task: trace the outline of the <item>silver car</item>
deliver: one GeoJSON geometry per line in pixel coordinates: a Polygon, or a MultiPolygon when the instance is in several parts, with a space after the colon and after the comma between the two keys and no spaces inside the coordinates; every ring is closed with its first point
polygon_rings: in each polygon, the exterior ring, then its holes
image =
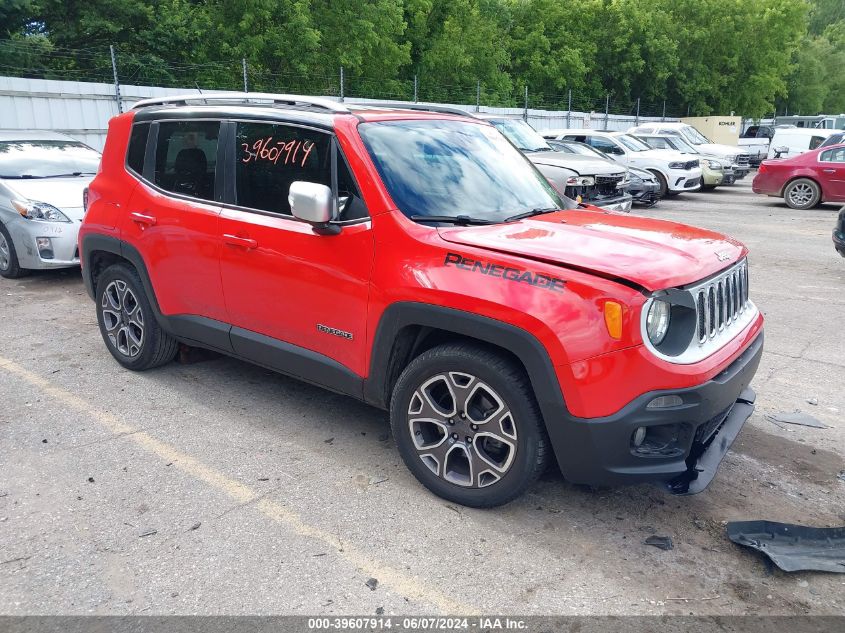
{"type": "Polygon", "coordinates": [[[79,266],[77,235],[84,214],[83,203],[83,192],[97,171],[100,159],[99,153],[82,143],[64,135],[52,132],[19,130],[21,131],[0,131],[0,275],[9,278],[19,277],[29,270],[79,266]]]}

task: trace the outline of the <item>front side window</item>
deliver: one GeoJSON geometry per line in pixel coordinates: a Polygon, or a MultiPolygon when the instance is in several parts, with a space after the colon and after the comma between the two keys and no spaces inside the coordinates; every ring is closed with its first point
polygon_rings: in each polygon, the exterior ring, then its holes
{"type": "Polygon", "coordinates": [[[835,148],[837,149],[828,150],[821,153],[819,160],[822,162],[828,162],[845,163],[845,148],[835,148]]]}
{"type": "Polygon", "coordinates": [[[818,148],[824,141],[826,137],[816,136],[812,136],[809,145],[809,149],[812,150],[818,148]]]}
{"type": "Polygon", "coordinates": [[[625,153],[618,145],[609,139],[597,136],[592,136],[587,139],[588,144],[600,151],[606,154],[615,155],[621,155],[625,153]]]}
{"type": "Polygon", "coordinates": [[[307,181],[331,187],[331,135],[325,132],[283,124],[261,123],[238,123],[236,133],[235,164],[236,204],[243,207],[285,215],[291,215],[288,199],[290,185],[295,181],[307,181]]]}
{"type": "Polygon", "coordinates": [[[100,162],[100,154],[78,141],[52,140],[0,141],[0,178],[19,179],[26,179],[91,175],[96,173],[100,162]]]}
{"type": "Polygon", "coordinates": [[[645,140],[646,143],[653,148],[658,149],[671,149],[667,140],[659,137],[647,137],[645,140]]]}
{"type": "Polygon", "coordinates": [[[155,184],[167,191],[205,200],[212,200],[214,196],[215,174],[220,123],[216,121],[181,121],[159,123],[156,151],[154,180],[155,184]]]}
{"type": "Polygon", "coordinates": [[[528,160],[492,126],[470,121],[438,120],[402,120],[361,124],[358,129],[370,155],[394,203],[407,216],[465,216],[498,222],[514,215],[537,209],[561,209],[570,207],[528,160]]]}

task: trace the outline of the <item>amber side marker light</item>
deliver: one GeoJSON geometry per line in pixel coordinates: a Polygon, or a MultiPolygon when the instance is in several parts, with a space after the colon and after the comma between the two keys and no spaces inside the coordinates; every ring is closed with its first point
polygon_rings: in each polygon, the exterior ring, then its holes
{"type": "Polygon", "coordinates": [[[604,317],[607,330],[611,337],[618,340],[622,338],[622,322],[623,310],[622,305],[614,301],[606,301],[604,305],[604,317]]]}

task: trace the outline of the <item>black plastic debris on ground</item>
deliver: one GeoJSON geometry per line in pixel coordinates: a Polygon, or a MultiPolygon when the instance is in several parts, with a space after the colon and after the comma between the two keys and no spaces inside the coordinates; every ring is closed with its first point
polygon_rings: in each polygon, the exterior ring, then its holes
{"type": "Polygon", "coordinates": [[[644,543],[658,548],[664,550],[673,550],[673,542],[671,537],[665,536],[660,536],[654,535],[645,539],[644,543]]]}
{"type": "Polygon", "coordinates": [[[830,427],[813,416],[799,411],[789,413],[766,414],[765,418],[775,423],[781,423],[804,426],[815,428],[826,429],[830,427]]]}
{"type": "Polygon", "coordinates": [[[845,573],[845,527],[825,528],[818,528],[767,521],[742,521],[727,523],[727,533],[730,540],[737,544],[755,549],[763,553],[784,571],[823,571],[837,573],[845,573]]]}

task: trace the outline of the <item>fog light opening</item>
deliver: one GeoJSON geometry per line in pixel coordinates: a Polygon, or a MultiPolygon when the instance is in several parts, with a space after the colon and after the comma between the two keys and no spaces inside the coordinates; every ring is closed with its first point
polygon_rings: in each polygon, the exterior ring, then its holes
{"type": "Polygon", "coordinates": [[[634,446],[637,447],[641,446],[645,438],[646,434],[646,427],[638,427],[635,431],[633,435],[632,441],[634,446]]]}
{"type": "Polygon", "coordinates": [[[47,237],[36,237],[36,245],[41,259],[53,259],[54,255],[51,238],[47,237]]]}

